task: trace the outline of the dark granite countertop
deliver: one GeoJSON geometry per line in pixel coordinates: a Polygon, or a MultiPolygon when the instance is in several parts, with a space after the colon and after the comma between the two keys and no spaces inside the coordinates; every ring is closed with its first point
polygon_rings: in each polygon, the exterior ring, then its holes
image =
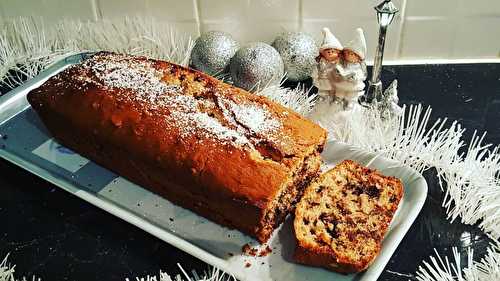
{"type": "MultiPolygon", "coordinates": [[[[16,275],[30,277],[35,275],[43,280],[119,280],[157,274],[160,270],[175,274],[180,272],[176,264],[181,263],[185,269],[203,271],[207,269],[206,264],[139,229],[77,198],[28,172],[0,159],[0,259],[10,252],[9,262],[16,264],[16,275]]],[[[434,119],[441,117],[457,120],[466,128],[467,142],[475,129],[479,132],[488,131],[486,141],[496,145],[500,143],[500,64],[451,64],[447,65],[417,65],[385,66],[382,76],[387,81],[398,78],[401,103],[412,104],[420,103],[432,106],[434,119]]],[[[464,225],[459,222],[449,223],[441,206],[443,195],[437,183],[434,171],[430,170],[424,173],[429,185],[429,195],[422,211],[393,256],[379,280],[415,280],[414,273],[423,260],[432,255],[434,248],[442,254],[452,256],[451,247],[457,246],[465,262],[467,248],[472,247],[477,258],[483,256],[490,241],[477,227],[464,225]]]]}

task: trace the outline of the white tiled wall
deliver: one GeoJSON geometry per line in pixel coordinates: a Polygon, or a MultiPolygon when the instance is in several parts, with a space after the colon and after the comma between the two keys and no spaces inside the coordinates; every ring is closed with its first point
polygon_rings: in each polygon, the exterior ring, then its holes
{"type": "MultiPolygon", "coordinates": [[[[330,27],[343,43],[348,43],[356,26],[364,29],[368,44],[368,58],[373,57],[378,30],[375,14],[373,7],[382,0],[193,0],[0,0],[0,16],[8,17],[34,15],[45,17],[49,23],[65,17],[92,20],[138,15],[154,17],[171,23],[179,29],[195,37],[208,30],[225,30],[242,42],[257,41],[271,42],[282,31],[304,31],[310,33],[319,41],[321,36],[320,31],[323,26],[330,27]]],[[[462,58],[500,58],[500,0],[394,0],[400,11],[388,32],[385,57],[389,59],[462,58]]]]}
{"type": "Polygon", "coordinates": [[[62,12],[63,10],[65,17],[75,17],[87,20],[89,19],[96,20],[95,6],[93,0],[80,0],[76,1],[58,0],[0,0],[0,8],[2,11],[2,15],[7,17],[12,16],[14,17],[19,16],[43,16],[47,22],[51,22],[56,21],[61,18],[62,12]]]}

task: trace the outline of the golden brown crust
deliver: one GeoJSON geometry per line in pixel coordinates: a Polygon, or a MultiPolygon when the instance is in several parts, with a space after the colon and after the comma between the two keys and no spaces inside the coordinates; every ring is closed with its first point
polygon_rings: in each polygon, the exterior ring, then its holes
{"type": "Polygon", "coordinates": [[[294,260],[299,263],[309,265],[317,266],[322,267],[341,273],[348,273],[359,272],[365,269],[367,264],[366,261],[358,261],[354,263],[350,261],[344,257],[336,255],[330,248],[326,247],[313,248],[307,245],[305,246],[300,246],[298,245],[295,250],[294,255],[294,260]]]}
{"type": "MultiPolygon", "coordinates": [[[[159,193],[176,203],[194,210],[199,213],[222,224],[239,229],[255,237],[262,242],[269,238],[271,232],[263,230],[268,222],[262,221],[274,201],[285,188],[284,184],[294,182],[294,173],[302,168],[307,157],[318,157],[326,138],[326,132],[318,126],[304,119],[296,113],[268,100],[221,82],[200,72],[163,61],[101,52],[51,78],[41,86],[28,94],[28,100],[57,140],[85,156],[125,177],[159,193]]],[[[313,175],[317,172],[317,168],[312,166],[306,172],[313,175]]]]}
{"type": "Polygon", "coordinates": [[[393,177],[384,176],[374,170],[369,169],[350,160],[346,160],[322,175],[307,188],[295,211],[294,229],[297,242],[294,258],[297,262],[310,265],[319,266],[342,273],[358,272],[367,268],[379,253],[382,241],[394,214],[403,195],[403,186],[400,180],[393,177]]]}

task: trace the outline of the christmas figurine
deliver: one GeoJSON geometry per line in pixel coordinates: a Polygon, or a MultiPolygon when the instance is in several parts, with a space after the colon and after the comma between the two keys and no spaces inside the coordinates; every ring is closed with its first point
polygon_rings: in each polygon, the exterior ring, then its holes
{"type": "Polygon", "coordinates": [[[312,111],[309,116],[309,118],[319,123],[326,122],[331,116],[325,116],[343,109],[342,101],[336,99],[335,94],[335,84],[340,81],[340,79],[337,73],[337,65],[341,63],[341,59],[343,47],[339,40],[333,35],[329,29],[325,27],[323,30],[323,40],[319,50],[319,56],[316,58],[317,64],[313,70],[311,75],[313,79],[313,85],[318,88],[318,98],[312,111]]]}
{"type": "Polygon", "coordinates": [[[318,89],[318,95],[321,97],[333,97],[335,90],[334,85],[337,80],[335,73],[336,71],[336,67],[340,62],[343,47],[338,39],[333,35],[329,29],[325,27],[323,30],[323,34],[324,38],[319,50],[319,55],[316,59],[318,65],[314,68],[312,73],[313,83],[318,89]]]}
{"type": "Polygon", "coordinates": [[[366,49],[366,43],[362,28],[358,28],[356,31],[355,38],[343,49],[342,54],[341,63],[336,65],[337,74],[340,79],[335,84],[335,94],[336,98],[342,100],[344,104],[344,110],[350,110],[354,106],[358,105],[358,98],[363,95],[365,86],[364,82],[367,77],[367,70],[365,61],[366,49]]]}
{"type": "Polygon", "coordinates": [[[323,28],[324,41],[320,49],[320,54],[317,67],[317,71],[313,72],[313,83],[318,89],[318,98],[312,111],[308,117],[319,124],[334,123],[341,125],[349,115],[359,111],[360,106],[358,102],[359,97],[363,95],[365,86],[364,81],[367,76],[365,60],[366,52],[366,41],[362,29],[358,28],[356,31],[355,37],[346,47],[342,47],[341,43],[332,35],[329,29],[323,28]]]}

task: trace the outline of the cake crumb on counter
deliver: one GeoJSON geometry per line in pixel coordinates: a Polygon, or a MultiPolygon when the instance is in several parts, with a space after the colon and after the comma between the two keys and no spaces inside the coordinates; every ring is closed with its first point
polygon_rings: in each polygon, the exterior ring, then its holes
{"type": "Polygon", "coordinates": [[[247,255],[252,256],[264,257],[273,252],[272,251],[272,250],[267,244],[265,248],[260,250],[260,252],[258,248],[252,248],[248,243],[242,246],[242,252],[247,255]]]}
{"type": "Polygon", "coordinates": [[[258,252],[258,250],[254,248],[252,248],[247,242],[244,246],[243,244],[242,251],[243,253],[250,256],[256,256],[258,252]]]}

